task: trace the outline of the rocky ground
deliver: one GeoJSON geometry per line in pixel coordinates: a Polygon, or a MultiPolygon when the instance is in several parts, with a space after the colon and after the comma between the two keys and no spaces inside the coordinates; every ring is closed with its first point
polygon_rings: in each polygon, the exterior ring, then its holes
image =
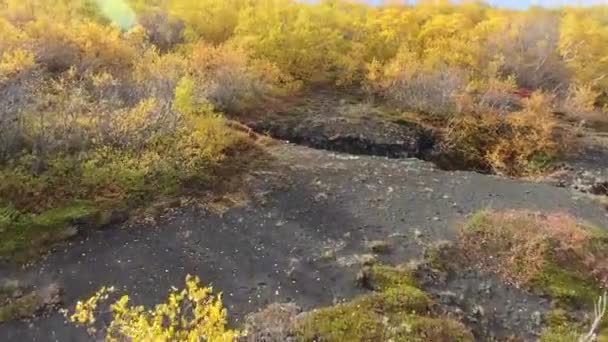
{"type": "MultiPolygon", "coordinates": [[[[355,286],[355,279],[362,259],[370,258],[370,241],[384,241],[389,248],[373,256],[384,262],[396,264],[420,257],[425,243],[454,238],[455,228],[469,213],[486,208],[522,208],[547,211],[564,211],[602,226],[608,226],[607,212],[588,198],[578,198],[568,189],[461,171],[451,172],[439,170],[430,163],[414,159],[392,159],[334,153],[290,144],[279,144],[269,149],[276,161],[247,177],[247,203],[220,214],[192,205],[167,213],[156,222],[118,226],[95,232],[60,247],[44,260],[22,269],[2,266],[2,278],[18,278],[42,288],[57,283],[63,290],[63,304],[69,308],[79,299],[88,296],[102,285],[112,285],[131,294],[136,303],[152,304],[160,301],[171,286],[180,286],[186,274],[196,274],[222,292],[234,323],[241,321],[244,315],[274,302],[294,302],[305,309],[326,305],[355,296],[363,291],[355,286]]],[[[470,272],[464,272],[431,288],[440,300],[467,310],[465,314],[487,323],[498,337],[520,332],[529,340],[541,329],[540,316],[546,304],[543,299],[470,272]]],[[[4,341],[79,341],[87,338],[84,332],[66,323],[59,313],[52,313],[27,321],[0,324],[0,339],[4,341]]]]}
{"type": "Polygon", "coordinates": [[[427,159],[432,151],[435,140],[433,132],[417,123],[403,119],[398,115],[382,110],[363,95],[338,93],[334,90],[322,89],[291,103],[280,103],[274,110],[255,113],[246,118],[238,118],[258,133],[270,135],[274,138],[315,148],[361,155],[374,155],[395,158],[413,157],[427,159]]]}
{"type": "MultiPolygon", "coordinates": [[[[193,274],[222,291],[233,325],[241,324],[245,316],[272,303],[293,303],[305,310],[344,301],[364,292],[355,282],[362,265],[374,260],[394,265],[422,258],[425,247],[438,241],[454,240],[458,226],[472,213],[482,209],[520,209],[564,212],[602,227],[608,227],[608,211],[592,196],[605,196],[602,186],[608,159],[603,132],[585,135],[590,141],[562,165],[558,172],[540,182],[530,182],[465,171],[445,171],[424,160],[433,146],[434,136],[423,126],[393,117],[380,117],[374,106],[355,97],[340,100],[330,96],[330,100],[292,105],[288,114],[278,111],[260,120],[254,116],[244,119],[254,130],[297,143],[276,142],[267,149],[273,161],[244,177],[241,193],[226,195],[236,199],[224,210],[189,202],[176,209],[168,210],[154,220],[142,220],[88,233],[58,247],[44,259],[23,267],[0,265],[0,279],[43,292],[54,288],[53,300],[34,306],[35,318],[0,323],[0,341],[78,341],[90,339],[83,330],[66,323],[63,316],[51,308],[56,306],[59,292],[62,307],[72,308],[78,299],[86,298],[103,285],[112,285],[129,294],[134,302],[151,305],[162,301],[171,286],[182,287],[186,274],[193,274]]],[[[517,336],[524,340],[535,340],[543,327],[548,300],[505,284],[495,277],[464,269],[425,282],[423,286],[443,308],[469,325],[480,340],[517,336]]]]}

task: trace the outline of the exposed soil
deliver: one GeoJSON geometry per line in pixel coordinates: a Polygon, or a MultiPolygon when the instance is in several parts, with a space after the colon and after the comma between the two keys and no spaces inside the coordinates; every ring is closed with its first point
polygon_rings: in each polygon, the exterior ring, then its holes
{"type": "MultiPolygon", "coordinates": [[[[63,303],[71,308],[77,299],[86,297],[103,285],[113,285],[130,294],[135,303],[153,304],[161,301],[171,286],[182,286],[185,274],[195,274],[222,291],[233,322],[240,323],[245,315],[274,302],[295,302],[305,310],[350,298],[363,291],[354,285],[362,254],[370,254],[369,241],[378,240],[390,242],[390,252],[377,255],[378,259],[389,264],[403,263],[422,256],[423,241],[454,239],[457,224],[469,213],[486,208],[522,208],[547,211],[564,211],[601,226],[608,226],[606,212],[589,199],[573,197],[568,189],[460,171],[450,172],[439,170],[431,164],[417,159],[388,159],[379,157],[339,154],[288,144],[279,144],[269,149],[277,159],[263,170],[253,173],[245,180],[249,202],[240,207],[231,208],[222,215],[193,205],[168,213],[157,222],[118,226],[92,233],[62,246],[44,260],[21,270],[5,265],[0,269],[3,278],[18,278],[41,287],[56,282],[64,289],[63,303]],[[332,250],[336,258],[326,258],[327,250],[332,250]]],[[[540,328],[529,326],[544,309],[541,299],[474,274],[462,273],[437,287],[436,293],[450,291],[466,300],[465,315],[479,315],[480,307],[493,332],[501,337],[513,332],[529,340],[540,328]],[[490,282],[490,295],[479,296],[477,292],[483,282],[490,282]]],[[[10,322],[0,326],[0,341],[73,341],[88,340],[83,331],[65,323],[59,312],[27,322],[10,322]]]]}

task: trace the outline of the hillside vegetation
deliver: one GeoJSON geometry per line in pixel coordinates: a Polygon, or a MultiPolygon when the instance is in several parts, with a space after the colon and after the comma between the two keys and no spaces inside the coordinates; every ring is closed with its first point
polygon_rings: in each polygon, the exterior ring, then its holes
{"type": "Polygon", "coordinates": [[[5,255],[48,241],[70,221],[94,218],[98,221],[108,219],[100,208],[130,207],[152,199],[210,187],[217,181],[218,168],[232,163],[235,156],[254,147],[249,137],[229,127],[222,113],[238,116],[253,107],[261,108],[271,98],[293,95],[300,89],[322,85],[346,89],[358,89],[402,112],[411,112],[440,128],[443,137],[441,148],[475,168],[515,175],[537,173],[560,152],[552,113],[556,108],[579,112],[603,110],[608,88],[606,46],[608,35],[608,11],[607,7],[547,9],[533,8],[527,11],[496,9],[480,3],[455,5],[444,2],[422,2],[418,6],[388,5],[376,7],[345,1],[322,1],[315,5],[286,0],[188,0],[78,1],[4,0],[0,2],[0,226],[0,254],[5,255]]]}

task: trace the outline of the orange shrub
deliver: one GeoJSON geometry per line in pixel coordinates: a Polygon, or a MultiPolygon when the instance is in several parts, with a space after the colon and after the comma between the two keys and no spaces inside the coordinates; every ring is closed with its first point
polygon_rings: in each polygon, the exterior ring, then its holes
{"type": "Polygon", "coordinates": [[[524,109],[518,112],[507,114],[502,114],[490,112],[473,112],[454,116],[449,122],[445,132],[442,147],[443,152],[454,159],[464,163],[469,167],[511,175],[523,175],[541,172],[556,155],[558,151],[555,133],[555,120],[551,111],[550,98],[539,93],[535,93],[531,98],[524,101],[524,109]]]}

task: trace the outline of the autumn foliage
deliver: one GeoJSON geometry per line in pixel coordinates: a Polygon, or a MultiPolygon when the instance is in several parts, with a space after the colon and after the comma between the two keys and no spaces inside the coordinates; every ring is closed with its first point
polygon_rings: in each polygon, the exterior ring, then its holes
{"type": "MultiPolygon", "coordinates": [[[[496,9],[481,3],[420,2],[416,7],[394,3],[374,7],[359,2],[326,0],[314,4],[289,0],[102,0],[0,0],[0,207],[9,214],[2,221],[23,220],[74,201],[109,205],[138,202],[162,194],[179,194],[187,186],[206,186],[213,180],[215,167],[226,162],[228,152],[248,144],[243,136],[227,127],[222,112],[238,116],[254,106],[263,107],[268,98],[292,94],[301,88],[322,85],[348,89],[357,88],[401,111],[413,112],[440,125],[445,141],[446,154],[463,157],[481,169],[517,175],[533,172],[557,154],[550,103],[531,93],[551,100],[551,108],[565,104],[578,111],[602,110],[608,87],[605,42],[608,37],[608,11],[607,7],[515,10],[496,9]]],[[[22,228],[14,231],[22,243],[28,239],[22,228]]],[[[15,244],[1,245],[0,250],[12,250],[15,244]]]]}
{"type": "MultiPolygon", "coordinates": [[[[326,86],[362,90],[371,98],[402,112],[413,112],[424,121],[432,122],[440,132],[442,154],[466,162],[468,168],[522,176],[538,172],[559,153],[553,109],[561,107],[576,111],[603,111],[608,93],[608,7],[532,8],[526,11],[499,9],[477,2],[420,1],[415,7],[390,0],[378,7],[355,1],[227,0],[0,0],[0,257],[34,245],[33,239],[47,239],[69,220],[79,220],[103,208],[137,205],[159,196],[169,196],[212,185],[219,177],[216,171],[240,151],[252,148],[247,136],[230,128],[223,114],[237,117],[253,107],[263,107],[269,98],[292,95],[304,87],[326,86]]],[[[177,299],[204,300],[214,311],[213,318],[228,339],[236,333],[223,330],[224,315],[219,300],[190,280],[188,292],[175,293],[170,305],[161,308],[164,315],[177,299]]],[[[124,322],[135,321],[145,329],[153,327],[158,314],[128,307],[125,299],[113,306],[124,322]]]]}
{"type": "Polygon", "coordinates": [[[111,341],[157,341],[161,342],[170,341],[199,341],[203,339],[210,342],[232,342],[243,333],[227,328],[227,312],[222,303],[221,295],[214,294],[212,287],[202,286],[198,277],[186,276],[186,287],[182,290],[173,289],[169,294],[166,302],[157,305],[152,309],[148,309],[142,306],[134,306],[129,304],[129,298],[126,294],[108,305],[107,301],[114,296],[115,288],[103,287],[87,300],[78,302],[74,311],[68,318],[75,324],[86,327],[90,335],[104,336],[104,340],[111,341]],[[105,307],[112,314],[112,321],[107,327],[101,322],[97,319],[105,307]]]}

